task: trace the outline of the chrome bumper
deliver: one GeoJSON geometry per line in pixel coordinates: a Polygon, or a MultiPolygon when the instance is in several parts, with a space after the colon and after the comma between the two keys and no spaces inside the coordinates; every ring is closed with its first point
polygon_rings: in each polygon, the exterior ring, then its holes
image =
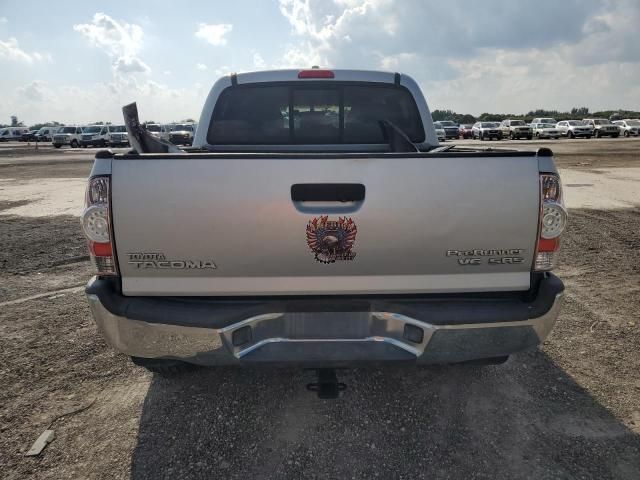
{"type": "Polygon", "coordinates": [[[138,357],[175,359],[202,365],[228,365],[250,363],[271,363],[327,365],[350,365],[356,363],[376,363],[397,360],[410,360],[426,364],[459,362],[507,355],[536,346],[548,336],[558,316],[563,297],[561,292],[556,294],[551,308],[541,316],[524,320],[489,323],[466,323],[451,325],[435,325],[393,312],[376,311],[368,312],[276,312],[254,316],[218,329],[145,322],[114,315],[105,308],[97,295],[88,293],[87,297],[96,323],[109,344],[115,349],[125,354],[138,357]]]}

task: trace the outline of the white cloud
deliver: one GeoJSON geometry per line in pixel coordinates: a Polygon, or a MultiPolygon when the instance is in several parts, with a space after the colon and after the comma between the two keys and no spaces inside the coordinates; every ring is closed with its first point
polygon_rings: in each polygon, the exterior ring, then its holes
{"type": "Polygon", "coordinates": [[[57,121],[65,123],[83,123],[99,121],[123,122],[121,107],[133,101],[137,102],[141,119],[163,122],[177,121],[183,118],[197,118],[208,93],[208,89],[201,85],[175,89],[162,83],[147,79],[140,81],[133,77],[118,77],[109,82],[101,82],[82,88],[72,85],[56,85],[37,80],[16,89],[14,94],[3,96],[0,100],[0,115],[6,113],[6,117],[15,112],[27,125],[47,121],[57,121]]]}
{"type": "Polygon", "coordinates": [[[230,66],[224,65],[214,70],[215,74],[219,76],[227,75],[234,72],[234,71],[230,66]]]}
{"type": "Polygon", "coordinates": [[[334,68],[381,69],[408,73],[420,83],[432,107],[453,108],[460,112],[479,114],[484,111],[520,113],[540,107],[564,109],[585,105],[594,108],[640,108],[640,51],[637,47],[637,27],[640,23],[640,3],[636,0],[598,1],[565,0],[560,3],[554,0],[541,0],[525,3],[504,1],[489,10],[483,2],[425,2],[421,0],[334,0],[330,2],[306,0],[279,0],[280,12],[291,26],[293,39],[284,49],[276,66],[302,67],[314,64],[334,68]]]}
{"type": "Polygon", "coordinates": [[[418,59],[418,55],[413,52],[402,52],[397,54],[392,55],[384,56],[380,59],[380,68],[387,70],[397,70],[404,69],[400,67],[406,67],[414,63],[418,59]]]}
{"type": "Polygon", "coordinates": [[[0,40],[0,59],[24,63],[31,65],[35,63],[44,61],[51,62],[52,58],[50,54],[35,52],[28,52],[20,48],[19,44],[16,38],[12,37],[5,41],[0,40]]]}
{"type": "Polygon", "coordinates": [[[196,65],[196,69],[200,71],[206,71],[208,69],[207,65],[206,65],[202,63],[197,63],[196,65]]]}
{"type": "MultiPolygon", "coordinates": [[[[105,61],[109,61],[112,67],[112,78],[92,85],[80,87],[72,84],[47,84],[41,81],[35,81],[17,88],[14,95],[0,97],[0,112],[19,112],[21,119],[28,123],[53,120],[69,123],[84,123],[99,120],[117,122],[122,122],[121,106],[136,101],[142,118],[165,122],[198,116],[208,92],[206,87],[194,85],[182,88],[173,88],[146,75],[151,69],[139,56],[143,44],[144,32],[140,26],[119,21],[99,12],[89,23],[74,25],[74,30],[82,35],[92,45],[105,54],[105,61]]],[[[171,76],[171,70],[163,70],[162,74],[171,76]]],[[[18,45],[12,41],[10,47],[18,45]]]]}
{"type": "Polygon", "coordinates": [[[199,38],[215,46],[223,46],[227,44],[227,40],[226,38],[227,34],[231,32],[233,28],[233,24],[210,24],[200,23],[197,30],[194,35],[199,38]]]}
{"type": "Polygon", "coordinates": [[[27,100],[37,102],[41,102],[46,99],[47,94],[47,90],[45,82],[35,80],[29,84],[18,88],[17,90],[17,94],[27,100]]]}
{"type": "Polygon", "coordinates": [[[120,22],[105,14],[99,12],[94,15],[91,23],[74,25],[73,29],[87,38],[92,45],[104,51],[112,61],[112,67],[115,74],[149,73],[151,68],[137,56],[141,48],[144,34],[143,29],[139,25],[120,22]]]}
{"type": "Polygon", "coordinates": [[[132,56],[138,53],[141,47],[143,38],[143,30],[139,25],[123,23],[118,22],[108,15],[99,12],[94,15],[91,23],[87,24],[76,24],[72,28],[86,37],[95,46],[99,48],[104,48],[107,52],[113,56],[132,56]]]}
{"type": "Polygon", "coordinates": [[[263,69],[266,67],[266,63],[262,56],[261,57],[260,53],[257,52],[253,54],[253,65],[254,67],[259,69],[263,69]]]}
{"type": "Polygon", "coordinates": [[[150,72],[150,68],[143,61],[136,57],[120,57],[114,60],[113,65],[114,71],[124,74],[137,73],[146,73],[150,72]]]}
{"type": "Polygon", "coordinates": [[[278,68],[297,68],[304,67],[308,68],[314,65],[326,67],[332,66],[328,60],[314,47],[311,42],[306,42],[301,45],[289,45],[287,49],[275,66],[278,68]]]}

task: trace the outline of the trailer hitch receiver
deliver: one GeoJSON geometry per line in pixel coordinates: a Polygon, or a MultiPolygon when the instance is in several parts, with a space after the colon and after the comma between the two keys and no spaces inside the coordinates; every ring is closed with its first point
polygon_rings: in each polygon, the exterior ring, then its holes
{"type": "Polygon", "coordinates": [[[323,399],[334,399],[339,397],[339,393],[347,388],[345,384],[338,382],[335,370],[331,368],[323,368],[317,369],[318,383],[310,383],[306,386],[308,390],[317,392],[318,398],[323,399]]]}

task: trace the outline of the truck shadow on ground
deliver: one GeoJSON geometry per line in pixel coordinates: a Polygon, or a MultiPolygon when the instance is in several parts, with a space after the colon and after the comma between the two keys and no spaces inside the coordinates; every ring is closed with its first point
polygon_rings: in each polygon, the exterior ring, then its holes
{"type": "Polygon", "coordinates": [[[338,400],[320,400],[304,386],[315,378],[312,371],[291,370],[204,369],[175,378],[154,377],[143,407],[137,444],[132,461],[132,479],[187,478],[623,478],[636,479],[640,468],[640,437],[627,428],[573,380],[545,354],[537,350],[512,357],[504,366],[389,367],[382,369],[362,369],[340,372],[339,376],[349,387],[338,400]]]}

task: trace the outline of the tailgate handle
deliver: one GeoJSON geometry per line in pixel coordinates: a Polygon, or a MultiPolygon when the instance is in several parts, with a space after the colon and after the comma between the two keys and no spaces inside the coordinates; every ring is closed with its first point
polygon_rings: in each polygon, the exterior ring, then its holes
{"type": "Polygon", "coordinates": [[[364,201],[365,195],[365,185],[356,183],[311,183],[307,184],[295,184],[291,186],[291,197],[294,202],[360,202],[364,201]]]}

